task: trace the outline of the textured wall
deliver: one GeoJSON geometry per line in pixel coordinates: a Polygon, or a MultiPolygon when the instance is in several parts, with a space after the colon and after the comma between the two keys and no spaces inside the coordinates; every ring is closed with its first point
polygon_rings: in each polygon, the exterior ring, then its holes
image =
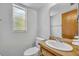
{"type": "Polygon", "coordinates": [[[17,32],[13,31],[12,27],[13,29],[12,24],[12,8],[11,4],[5,3],[4,4],[0,4],[0,19],[2,19],[0,22],[0,54],[5,55],[16,55],[14,56],[19,55],[23,55],[24,51],[28,48],[32,46],[32,44],[34,44],[35,39],[37,32],[37,15],[36,11],[33,10],[28,8],[28,13],[27,17],[28,15],[27,19],[28,17],[27,22],[27,32],[17,32]]]}

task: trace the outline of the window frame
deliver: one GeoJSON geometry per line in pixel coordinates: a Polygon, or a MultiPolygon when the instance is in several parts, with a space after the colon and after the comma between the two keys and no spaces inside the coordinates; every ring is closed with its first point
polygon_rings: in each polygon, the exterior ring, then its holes
{"type": "Polygon", "coordinates": [[[13,29],[14,31],[25,32],[27,31],[27,8],[23,5],[19,3],[13,3],[12,6],[12,10],[13,22],[13,29]],[[25,26],[24,30],[18,29],[17,29],[15,25],[16,25],[15,20],[16,22],[15,18],[14,13],[14,8],[17,8],[24,11],[25,13],[24,19],[25,17],[24,22],[25,20],[24,24],[25,22],[25,26]]]}

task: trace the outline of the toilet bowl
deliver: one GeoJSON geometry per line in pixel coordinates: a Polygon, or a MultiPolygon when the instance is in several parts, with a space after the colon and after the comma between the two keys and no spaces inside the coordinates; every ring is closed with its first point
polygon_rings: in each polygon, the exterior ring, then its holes
{"type": "Polygon", "coordinates": [[[39,44],[40,41],[45,40],[45,39],[38,37],[36,39],[35,45],[37,46],[33,47],[30,48],[26,50],[25,49],[24,56],[39,56],[40,47],[39,44]]]}

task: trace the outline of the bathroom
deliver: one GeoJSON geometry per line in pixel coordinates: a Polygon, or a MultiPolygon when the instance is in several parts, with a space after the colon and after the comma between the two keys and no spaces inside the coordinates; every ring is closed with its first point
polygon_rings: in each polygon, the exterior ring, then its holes
{"type": "MultiPolygon", "coordinates": [[[[35,42],[36,44],[36,40],[37,38],[47,40],[49,39],[51,35],[53,35],[57,37],[60,37],[61,39],[62,34],[61,23],[61,19],[60,16],[61,12],[64,13],[74,9],[77,9],[78,7],[78,3],[4,3],[0,3],[0,55],[3,56],[27,56],[26,54],[24,55],[24,52],[30,48],[34,47],[36,46],[35,42]],[[22,6],[25,7],[25,19],[26,17],[24,24],[25,22],[25,29],[21,30],[17,29],[16,25],[15,27],[15,22],[14,18],[13,18],[15,14],[13,14],[14,9],[12,8],[16,5],[22,5],[20,7],[22,6]],[[56,27],[55,26],[55,25],[59,26],[58,28],[56,27]],[[53,21],[54,21],[56,22],[53,22],[53,25],[52,22],[53,21]],[[57,21],[54,20],[52,19],[57,19],[55,20],[57,21]],[[54,25],[53,27],[51,26],[54,25]],[[16,4],[14,5],[12,4],[16,4]],[[58,20],[59,18],[60,20],[58,20]]],[[[78,33],[77,31],[77,33],[76,36],[78,33]]]]}

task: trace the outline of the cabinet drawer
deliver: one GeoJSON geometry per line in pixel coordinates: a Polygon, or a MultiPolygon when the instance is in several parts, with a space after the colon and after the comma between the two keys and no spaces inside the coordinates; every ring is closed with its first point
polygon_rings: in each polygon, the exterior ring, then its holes
{"type": "Polygon", "coordinates": [[[41,51],[42,55],[47,56],[56,56],[45,49],[42,48],[41,51]]]}

